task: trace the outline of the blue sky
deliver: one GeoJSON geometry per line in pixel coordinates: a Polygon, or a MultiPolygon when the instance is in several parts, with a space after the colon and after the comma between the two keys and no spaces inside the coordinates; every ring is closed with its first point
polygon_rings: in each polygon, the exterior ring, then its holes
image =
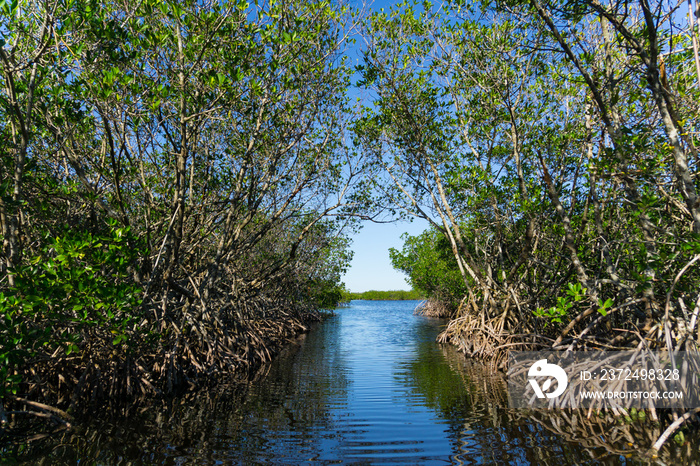
{"type": "MultiPolygon", "coordinates": [[[[353,241],[351,248],[355,253],[349,269],[342,279],[347,289],[353,292],[360,292],[372,290],[409,290],[410,286],[406,282],[406,276],[402,273],[393,269],[389,257],[389,249],[393,247],[400,250],[403,246],[403,242],[400,237],[405,231],[412,235],[417,235],[429,227],[426,220],[416,219],[412,222],[402,222],[377,224],[369,221],[364,222],[362,230],[351,237],[353,241]]],[[[362,39],[358,37],[358,43],[348,51],[353,64],[357,64],[360,57],[359,51],[364,45],[362,39]]],[[[375,1],[370,3],[370,8],[375,11],[383,8],[388,12],[391,5],[398,3],[390,1],[375,1]]],[[[367,104],[367,92],[355,88],[350,90],[351,99],[359,98],[367,104]]]]}
{"type": "Polygon", "coordinates": [[[400,237],[405,231],[414,236],[429,227],[425,220],[415,220],[411,222],[403,222],[380,224],[365,222],[361,231],[352,237],[353,243],[351,247],[354,252],[354,256],[349,270],[342,279],[347,289],[353,292],[361,292],[371,290],[409,290],[410,286],[406,283],[404,274],[393,269],[389,257],[389,248],[393,247],[400,250],[403,246],[403,242],[400,237]]]}

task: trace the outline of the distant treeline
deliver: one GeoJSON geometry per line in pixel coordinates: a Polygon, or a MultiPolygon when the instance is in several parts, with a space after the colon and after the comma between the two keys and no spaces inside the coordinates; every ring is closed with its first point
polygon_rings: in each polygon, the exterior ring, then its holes
{"type": "Polygon", "coordinates": [[[359,299],[368,300],[416,300],[423,299],[423,295],[418,291],[413,290],[407,291],[403,290],[381,291],[371,290],[361,293],[345,292],[343,295],[343,301],[347,301],[359,299]]]}

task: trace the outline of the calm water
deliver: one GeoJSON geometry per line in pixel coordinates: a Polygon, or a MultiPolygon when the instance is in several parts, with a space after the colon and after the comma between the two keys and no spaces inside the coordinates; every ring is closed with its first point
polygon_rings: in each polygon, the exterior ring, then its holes
{"type": "Polygon", "coordinates": [[[54,442],[29,456],[28,462],[51,464],[276,464],[321,463],[363,464],[386,463],[425,464],[572,464],[591,463],[620,464],[626,457],[595,446],[586,450],[581,444],[569,441],[573,435],[554,433],[557,421],[537,421],[508,408],[502,380],[448,348],[434,342],[444,322],[411,314],[417,302],[384,302],[354,301],[293,345],[252,382],[229,387],[217,393],[197,393],[160,410],[151,408],[126,420],[98,422],[54,442]]]}

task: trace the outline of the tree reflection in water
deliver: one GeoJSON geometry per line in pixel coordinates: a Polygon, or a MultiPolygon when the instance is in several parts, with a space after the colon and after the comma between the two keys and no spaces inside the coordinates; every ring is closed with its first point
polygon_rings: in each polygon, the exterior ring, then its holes
{"type": "Polygon", "coordinates": [[[586,410],[531,410],[509,409],[505,377],[489,371],[488,366],[467,359],[452,346],[441,346],[439,355],[430,343],[423,343],[418,352],[418,357],[404,366],[396,376],[425,398],[425,402],[442,415],[447,421],[451,421],[452,437],[455,448],[452,460],[457,464],[491,463],[498,464],[575,464],[583,462],[613,464],[699,464],[698,435],[680,444],[667,445],[656,458],[648,452],[661,432],[660,428],[650,422],[622,422],[609,416],[599,417],[594,414],[588,420],[586,410]],[[462,422],[452,422],[462,414],[462,422]]]}
{"type": "MultiPolygon", "coordinates": [[[[50,438],[0,451],[4,462],[15,460],[35,464],[181,464],[185,463],[292,464],[309,461],[371,464],[383,462],[417,464],[432,462],[460,464],[646,464],[648,459],[642,456],[657,434],[646,424],[617,425],[610,419],[583,420],[581,413],[552,410],[533,412],[509,409],[503,376],[490,372],[484,365],[466,359],[453,348],[434,343],[444,322],[410,314],[416,303],[355,302],[289,347],[274,363],[247,381],[174,399],[166,405],[136,408],[113,417],[95,415],[96,420],[50,438]]],[[[689,453],[690,442],[680,447],[671,441],[654,462],[682,464],[697,460],[697,452],[689,453]]]]}

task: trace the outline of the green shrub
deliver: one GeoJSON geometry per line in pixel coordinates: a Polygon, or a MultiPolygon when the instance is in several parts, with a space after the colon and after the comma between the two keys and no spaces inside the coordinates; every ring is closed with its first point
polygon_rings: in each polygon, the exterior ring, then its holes
{"type": "Polygon", "coordinates": [[[78,231],[65,232],[62,236],[45,237],[46,243],[39,254],[27,259],[26,264],[13,271],[16,284],[0,294],[0,396],[16,392],[22,380],[16,373],[18,368],[43,355],[50,355],[58,351],[70,355],[78,352],[89,337],[99,337],[114,345],[127,343],[130,329],[141,301],[142,290],[131,281],[127,270],[138,252],[128,240],[129,230],[112,224],[107,232],[100,234],[78,231]]]}

